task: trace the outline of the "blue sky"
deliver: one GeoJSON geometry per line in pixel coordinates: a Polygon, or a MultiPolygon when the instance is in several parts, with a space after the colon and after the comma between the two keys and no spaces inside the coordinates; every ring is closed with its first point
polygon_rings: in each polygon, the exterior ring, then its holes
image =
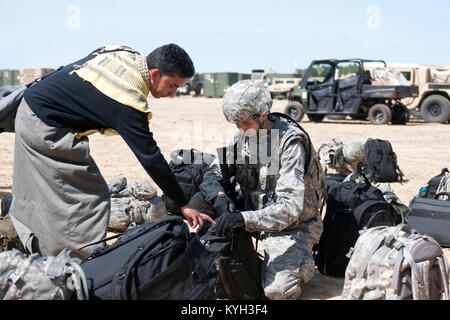
{"type": "Polygon", "coordinates": [[[312,59],[333,58],[351,58],[384,59],[388,62],[429,63],[450,62],[450,2],[442,0],[415,1],[347,0],[336,1],[266,0],[229,0],[225,1],[201,0],[140,1],[92,0],[52,0],[0,0],[0,24],[2,32],[0,44],[0,69],[15,69],[23,67],[55,67],[75,61],[85,56],[94,49],[107,44],[121,44],[129,46],[146,55],[156,47],[169,43],[176,43],[183,47],[192,57],[197,72],[237,72],[248,73],[255,68],[270,69],[282,73],[292,73],[295,67],[306,68],[312,59]]]}

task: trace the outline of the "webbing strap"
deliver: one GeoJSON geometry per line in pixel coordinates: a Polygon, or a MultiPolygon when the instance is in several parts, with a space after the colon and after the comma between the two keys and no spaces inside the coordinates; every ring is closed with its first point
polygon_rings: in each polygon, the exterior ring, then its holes
{"type": "MultiPolygon", "coordinates": [[[[375,243],[369,251],[365,258],[359,267],[356,274],[355,279],[358,280],[362,279],[362,277],[373,255],[383,242],[384,241],[384,237],[382,237],[375,243]]],[[[359,290],[355,290],[352,294],[352,299],[354,299],[359,300],[362,293],[362,289],[357,289],[359,290]]]]}
{"type": "Polygon", "coordinates": [[[425,260],[427,261],[420,262],[419,267],[420,265],[420,270],[423,277],[424,285],[423,289],[421,286],[421,290],[426,300],[430,300],[430,264],[430,260],[425,260]]]}
{"type": "Polygon", "coordinates": [[[393,274],[392,281],[392,285],[391,285],[394,290],[394,293],[398,295],[400,271],[401,265],[403,261],[404,258],[403,255],[399,252],[394,264],[393,274]]]}
{"type": "Polygon", "coordinates": [[[424,289],[427,289],[423,280],[423,276],[421,268],[414,261],[409,251],[405,247],[403,250],[403,254],[405,258],[408,262],[410,266],[411,270],[412,283],[413,295],[413,299],[415,300],[419,300],[420,298],[420,292],[423,292],[424,289]]]}
{"type": "Polygon", "coordinates": [[[83,270],[79,265],[78,263],[73,262],[69,262],[69,264],[75,271],[72,275],[72,280],[73,278],[74,285],[78,300],[89,300],[89,295],[87,282],[85,274],[83,270]]]}
{"type": "Polygon", "coordinates": [[[447,270],[448,270],[446,263],[446,260],[444,256],[439,256],[437,258],[440,270],[444,288],[444,300],[448,300],[450,299],[449,288],[449,282],[447,270]]]}

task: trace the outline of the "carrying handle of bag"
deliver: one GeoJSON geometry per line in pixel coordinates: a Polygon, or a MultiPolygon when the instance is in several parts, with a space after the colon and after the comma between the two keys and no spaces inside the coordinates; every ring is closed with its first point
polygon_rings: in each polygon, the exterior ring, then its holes
{"type": "Polygon", "coordinates": [[[384,213],[385,212],[387,211],[384,210],[380,210],[378,211],[370,217],[370,218],[364,227],[365,228],[370,228],[371,223],[372,223],[377,216],[384,213]]]}
{"type": "Polygon", "coordinates": [[[357,172],[359,173],[353,174],[351,175],[349,179],[350,181],[355,182],[356,182],[357,177],[358,175],[363,177],[364,180],[366,185],[369,187],[371,186],[371,184],[369,180],[365,174],[361,172],[357,172]]]}
{"type": "Polygon", "coordinates": [[[398,224],[390,235],[386,236],[385,240],[386,244],[389,244],[393,239],[397,238],[402,230],[406,232],[410,232],[414,234],[415,230],[411,228],[411,226],[406,222],[408,221],[403,222],[402,220],[402,223],[398,224]]]}
{"type": "Polygon", "coordinates": [[[371,184],[369,180],[366,175],[361,172],[361,173],[358,174],[361,175],[363,178],[366,184],[366,185],[371,186],[371,184]]]}

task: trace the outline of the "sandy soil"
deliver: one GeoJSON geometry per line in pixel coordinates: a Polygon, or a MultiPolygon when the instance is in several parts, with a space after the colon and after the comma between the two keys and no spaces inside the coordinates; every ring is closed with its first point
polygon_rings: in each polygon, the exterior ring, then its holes
{"type": "MultiPolygon", "coordinates": [[[[328,142],[333,138],[343,141],[357,139],[364,143],[369,138],[389,139],[397,156],[399,165],[405,176],[405,182],[391,184],[398,197],[407,205],[429,179],[439,173],[443,167],[450,167],[450,125],[426,123],[419,119],[414,119],[406,125],[397,126],[393,125],[376,126],[364,121],[345,120],[337,121],[326,119],[321,123],[310,123],[305,117],[301,124],[310,134],[313,144],[317,150],[322,143],[328,142]]],[[[153,113],[153,118],[150,123],[150,127],[163,154],[169,160],[171,151],[177,148],[189,148],[193,147],[205,152],[214,153],[216,148],[225,144],[235,131],[235,127],[225,121],[221,109],[221,99],[194,98],[182,97],[149,100],[153,113]]],[[[150,179],[132,152],[119,136],[107,137],[96,134],[90,136],[90,146],[92,155],[106,179],[125,175],[129,183],[135,179],[146,178],[150,179]]],[[[338,299],[342,288],[343,279],[324,276],[318,273],[303,289],[303,299],[338,299]]],[[[13,166],[14,134],[4,132],[0,137],[0,197],[11,193],[13,166]]],[[[272,111],[282,112],[286,104],[286,100],[275,100],[272,111]]],[[[449,262],[450,260],[450,249],[445,249],[449,262]]]]}

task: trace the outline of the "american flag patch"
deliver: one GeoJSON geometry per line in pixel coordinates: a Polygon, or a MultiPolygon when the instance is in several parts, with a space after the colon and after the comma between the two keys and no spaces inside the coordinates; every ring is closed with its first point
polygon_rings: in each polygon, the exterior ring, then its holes
{"type": "Polygon", "coordinates": [[[295,177],[302,182],[304,182],[304,174],[298,169],[296,168],[294,169],[295,177]]]}

